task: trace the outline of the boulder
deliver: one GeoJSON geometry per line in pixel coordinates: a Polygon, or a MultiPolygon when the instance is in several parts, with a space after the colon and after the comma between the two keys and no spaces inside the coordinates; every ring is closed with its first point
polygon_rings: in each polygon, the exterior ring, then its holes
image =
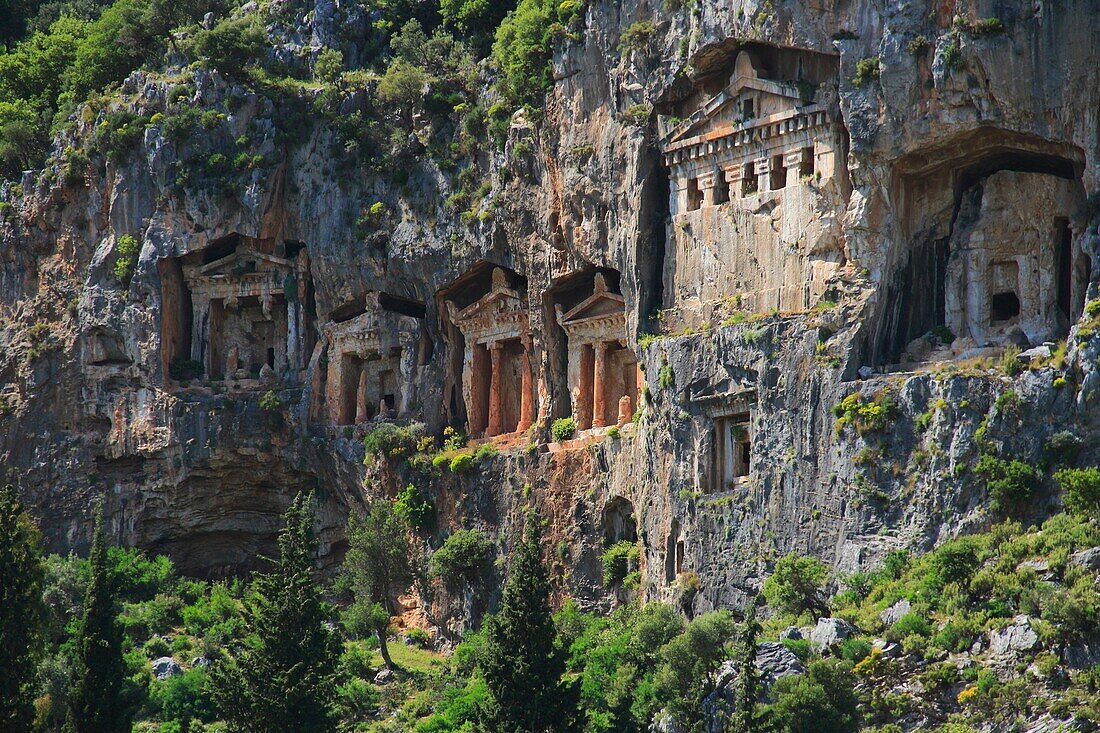
{"type": "Polygon", "coordinates": [[[993,630],[989,632],[989,648],[991,653],[996,656],[1013,656],[1036,649],[1039,645],[1039,637],[1032,627],[1029,616],[1019,615],[1014,618],[1012,624],[999,630],[993,630]]]}
{"type": "Polygon", "coordinates": [[[797,675],[805,673],[806,669],[801,659],[783,644],[778,642],[765,642],[758,644],[754,663],[761,674],[761,680],[765,689],[769,688],[779,678],[792,675],[797,675]]]}
{"type": "Polygon", "coordinates": [[[374,676],[374,683],[378,685],[384,685],[394,681],[395,676],[393,671],[389,669],[382,669],[374,676]]]}
{"type": "Polygon", "coordinates": [[[1047,344],[1043,344],[1020,352],[1017,356],[1018,360],[1023,363],[1029,363],[1034,359],[1046,360],[1051,358],[1052,354],[1051,346],[1047,344]]]}
{"type": "Polygon", "coordinates": [[[911,604],[908,599],[904,598],[898,601],[888,608],[882,611],[880,615],[880,619],[885,626],[891,626],[905,615],[911,611],[911,604]]]}
{"type": "Polygon", "coordinates": [[[779,634],[780,641],[789,640],[801,640],[804,638],[801,628],[794,626],[789,626],[779,634]]]}
{"type": "Polygon", "coordinates": [[[191,667],[202,667],[210,665],[213,661],[211,659],[205,656],[201,656],[191,659],[191,667]]]}
{"type": "Polygon", "coordinates": [[[152,670],[155,677],[159,680],[164,680],[177,675],[182,674],[183,671],[180,665],[171,657],[161,657],[151,662],[152,670]]]}
{"type": "Polygon", "coordinates": [[[1085,568],[1094,571],[1100,570],[1100,547],[1092,547],[1073,553],[1070,557],[1070,562],[1074,564],[1085,568]]]}
{"type": "Polygon", "coordinates": [[[810,633],[809,637],[812,649],[819,653],[832,647],[856,633],[856,627],[843,619],[829,617],[819,619],[817,625],[810,633]]]}

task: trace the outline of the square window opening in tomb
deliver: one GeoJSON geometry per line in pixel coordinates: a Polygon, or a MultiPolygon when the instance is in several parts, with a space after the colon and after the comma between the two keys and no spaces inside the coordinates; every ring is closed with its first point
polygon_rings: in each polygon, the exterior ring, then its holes
{"type": "Polygon", "coordinates": [[[750,477],[752,442],[748,415],[740,414],[727,417],[717,418],[714,423],[714,480],[712,484],[712,491],[720,492],[732,489],[750,477]]]}
{"type": "Polygon", "coordinates": [[[1009,322],[1019,317],[1021,308],[1020,300],[1015,292],[1009,291],[992,294],[990,304],[991,323],[996,324],[1001,324],[1009,322]]]}

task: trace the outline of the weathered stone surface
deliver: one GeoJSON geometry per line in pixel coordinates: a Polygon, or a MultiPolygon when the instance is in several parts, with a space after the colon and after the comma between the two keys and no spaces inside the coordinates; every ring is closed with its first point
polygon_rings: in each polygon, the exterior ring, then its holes
{"type": "Polygon", "coordinates": [[[183,673],[181,666],[171,657],[161,657],[151,662],[151,666],[153,674],[158,680],[163,680],[183,673]]]}
{"type": "Polygon", "coordinates": [[[880,613],[880,619],[885,626],[890,626],[897,622],[900,618],[909,613],[911,609],[911,605],[908,599],[904,598],[898,601],[880,613]]]}
{"type": "Polygon", "coordinates": [[[818,653],[830,649],[851,636],[858,631],[851,623],[839,618],[821,618],[810,633],[809,638],[811,646],[818,653]]]}
{"type": "Polygon", "coordinates": [[[1027,615],[1021,615],[1014,617],[1012,624],[999,630],[990,630],[989,635],[989,652],[996,656],[1007,656],[1032,651],[1040,645],[1038,635],[1032,627],[1030,619],[1027,615]]]}

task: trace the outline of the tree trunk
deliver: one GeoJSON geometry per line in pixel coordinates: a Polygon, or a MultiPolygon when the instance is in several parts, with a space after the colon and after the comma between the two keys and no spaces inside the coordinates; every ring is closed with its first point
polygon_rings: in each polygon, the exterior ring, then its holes
{"type": "Polygon", "coordinates": [[[384,625],[377,628],[376,632],[379,640],[379,649],[386,669],[393,670],[394,665],[389,653],[387,642],[387,626],[384,625]]]}

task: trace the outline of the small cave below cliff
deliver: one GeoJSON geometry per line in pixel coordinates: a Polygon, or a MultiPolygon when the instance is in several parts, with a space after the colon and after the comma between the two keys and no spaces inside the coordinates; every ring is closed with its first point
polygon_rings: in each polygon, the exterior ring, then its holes
{"type": "Polygon", "coordinates": [[[883,296],[863,362],[895,369],[910,364],[1015,343],[1024,347],[1064,337],[1082,310],[1092,267],[1090,256],[1082,250],[1084,190],[1081,178],[1084,157],[1079,148],[994,128],[983,128],[901,158],[894,167],[892,188],[897,209],[896,248],[888,255],[883,296]]]}
{"type": "MultiPolygon", "coordinates": [[[[282,525],[282,515],[296,494],[309,491],[317,485],[317,477],[293,468],[280,461],[257,461],[240,454],[219,457],[191,471],[182,481],[159,492],[156,500],[148,499],[142,504],[133,503],[123,511],[137,518],[124,541],[153,553],[167,554],[183,574],[196,577],[217,578],[241,574],[264,568],[266,558],[277,556],[277,535],[282,525]]],[[[347,508],[333,496],[318,495],[317,528],[321,546],[320,558],[322,566],[331,564],[328,549],[341,537],[347,508]]]]}

